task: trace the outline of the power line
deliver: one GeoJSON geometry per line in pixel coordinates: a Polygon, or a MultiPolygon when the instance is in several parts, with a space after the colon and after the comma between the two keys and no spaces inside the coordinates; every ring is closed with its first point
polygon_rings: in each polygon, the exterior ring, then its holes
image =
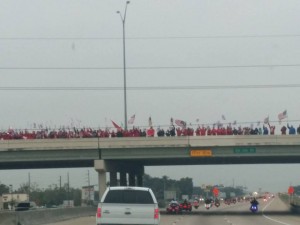
{"type": "MultiPolygon", "coordinates": [[[[237,38],[241,39],[248,38],[296,38],[300,37],[300,34],[277,34],[273,35],[215,35],[193,36],[159,36],[147,37],[143,36],[137,37],[126,37],[127,40],[160,40],[181,39],[232,39],[237,38]]],[[[123,38],[121,37],[0,37],[0,40],[4,40],[19,41],[23,40],[26,41],[48,41],[63,40],[61,41],[68,40],[120,40],[123,38]]]]}
{"type": "MultiPolygon", "coordinates": [[[[300,64],[295,63],[297,64],[263,64],[241,65],[226,65],[204,66],[148,66],[132,67],[128,67],[125,69],[132,70],[154,70],[175,69],[224,69],[229,68],[227,69],[234,68],[267,68],[288,67],[300,67],[300,64]]],[[[0,70],[123,70],[123,67],[0,67],[0,70]]]]}
{"type": "MultiPolygon", "coordinates": [[[[193,90],[224,89],[262,89],[285,88],[299,88],[300,84],[275,84],[271,85],[267,84],[265,85],[221,85],[193,86],[145,86],[127,87],[128,90],[135,91],[140,91],[161,90],[193,90]]],[[[82,86],[72,87],[29,87],[21,86],[17,87],[12,86],[8,87],[0,87],[0,91],[15,91],[13,90],[20,91],[122,91],[124,87],[86,87],[82,86]]]]}

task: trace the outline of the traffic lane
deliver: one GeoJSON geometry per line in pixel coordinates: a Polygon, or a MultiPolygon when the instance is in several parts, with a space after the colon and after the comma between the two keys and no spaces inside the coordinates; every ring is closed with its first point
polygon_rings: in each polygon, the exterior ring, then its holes
{"type": "MultiPolygon", "coordinates": [[[[232,225],[231,221],[228,219],[228,215],[234,215],[234,217],[243,217],[250,214],[244,210],[240,210],[241,205],[245,205],[244,208],[246,208],[246,205],[249,205],[249,203],[238,203],[229,205],[221,204],[219,208],[214,206],[207,210],[202,203],[198,209],[193,208],[192,212],[183,212],[180,214],[171,215],[169,214],[163,214],[161,217],[161,225],[174,225],[172,224],[181,225],[197,225],[201,224],[210,225],[232,225]]],[[[242,223],[240,225],[248,225],[248,224],[242,223]]],[[[253,223],[248,223],[250,224],[253,225],[253,223]]],[[[245,219],[240,220],[243,221],[245,219]]]]}
{"type": "MultiPolygon", "coordinates": [[[[170,225],[174,224],[179,225],[198,225],[200,220],[201,221],[207,221],[202,218],[202,220],[200,216],[190,215],[181,214],[179,215],[161,215],[161,225],[170,225]]],[[[78,218],[70,220],[47,224],[46,225],[94,225],[96,224],[96,220],[95,217],[81,217],[83,218],[78,218]]],[[[204,223],[208,225],[211,224],[213,225],[216,224],[222,225],[217,221],[214,223],[204,223]]]]}
{"type": "MultiPolygon", "coordinates": [[[[173,215],[161,214],[161,225],[174,225],[172,224],[181,225],[199,225],[199,223],[209,225],[217,225],[215,224],[222,225],[227,225],[224,220],[223,217],[218,216],[214,216],[207,214],[201,215],[197,214],[185,213],[181,213],[183,214],[173,215]]],[[[96,221],[95,216],[90,216],[92,217],[83,217],[70,220],[53,223],[45,224],[48,225],[95,225],[96,221]]]]}
{"type": "Polygon", "coordinates": [[[94,225],[96,224],[96,220],[95,216],[90,216],[88,217],[82,217],[69,220],[62,221],[54,223],[44,224],[47,225],[94,225]]]}
{"type": "Polygon", "coordinates": [[[300,224],[300,214],[298,213],[292,213],[290,209],[290,206],[282,201],[281,200],[281,199],[277,197],[268,202],[262,209],[263,213],[265,218],[269,220],[278,221],[282,223],[293,225],[296,224],[300,224]]]}
{"type": "MultiPolygon", "coordinates": [[[[219,223],[224,224],[237,224],[246,225],[261,224],[268,225],[281,223],[282,224],[290,225],[299,224],[299,217],[294,215],[289,211],[289,207],[282,203],[280,199],[276,199],[272,204],[269,203],[273,200],[270,200],[266,202],[260,200],[259,211],[256,213],[252,213],[249,208],[250,208],[250,202],[238,202],[234,204],[227,205],[223,204],[218,208],[217,207],[213,207],[207,210],[202,206],[198,209],[193,209],[193,212],[191,214],[204,216],[211,216],[215,218],[219,217],[219,223]],[[269,218],[266,217],[267,212],[271,217],[269,218]],[[268,206],[274,206],[267,210],[268,206]],[[263,208],[265,210],[263,213],[263,208]],[[276,218],[273,217],[276,216],[276,218]]],[[[208,222],[212,222],[205,218],[202,218],[209,224],[213,224],[208,222]]]]}
{"type": "Polygon", "coordinates": [[[224,220],[227,224],[242,225],[250,225],[257,224],[272,225],[276,224],[278,225],[278,223],[274,223],[274,221],[266,220],[263,216],[261,208],[262,207],[264,203],[260,202],[258,209],[258,212],[254,213],[253,214],[250,210],[250,202],[246,202],[238,204],[237,204],[233,207],[229,207],[228,209],[224,210],[224,220]]]}
{"type": "Polygon", "coordinates": [[[293,225],[300,224],[299,214],[297,215],[291,213],[288,206],[282,202],[279,198],[273,198],[275,199],[270,199],[266,202],[260,200],[259,208],[259,212],[253,213],[249,210],[250,204],[245,204],[240,205],[239,209],[235,213],[241,212],[240,216],[236,215],[236,216],[232,213],[228,212],[226,219],[228,223],[245,225],[256,224],[272,225],[276,224],[293,225]]]}
{"type": "MultiPolygon", "coordinates": [[[[277,224],[293,225],[300,224],[299,219],[297,216],[290,214],[288,207],[278,199],[275,199],[271,205],[271,201],[265,202],[260,202],[259,208],[259,212],[254,214],[249,210],[250,204],[249,202],[245,202],[228,205],[222,204],[218,208],[214,206],[208,210],[203,205],[196,209],[193,208],[193,212],[183,212],[182,214],[174,215],[163,214],[162,211],[161,220],[161,225],[194,225],[198,224],[215,225],[227,225],[231,224],[238,225],[250,225],[257,224],[272,225],[277,224]],[[270,216],[273,220],[267,218],[264,216],[270,216]],[[286,221],[283,223],[280,221],[286,221]]],[[[46,225],[95,225],[95,216],[90,217],[85,217],[56,223],[48,224],[46,225]]]]}

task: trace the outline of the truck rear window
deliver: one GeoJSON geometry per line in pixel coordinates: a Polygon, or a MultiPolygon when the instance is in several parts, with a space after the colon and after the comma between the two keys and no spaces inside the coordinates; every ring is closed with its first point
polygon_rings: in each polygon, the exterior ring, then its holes
{"type": "Polygon", "coordinates": [[[132,190],[110,190],[107,194],[104,200],[104,203],[112,203],[139,204],[152,204],[154,203],[151,195],[150,192],[146,191],[132,190]]]}

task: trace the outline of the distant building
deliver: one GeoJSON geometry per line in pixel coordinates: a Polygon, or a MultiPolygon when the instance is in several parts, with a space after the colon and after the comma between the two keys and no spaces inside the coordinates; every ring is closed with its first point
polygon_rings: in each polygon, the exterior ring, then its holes
{"type": "Polygon", "coordinates": [[[29,201],[29,197],[28,194],[18,193],[10,193],[8,194],[4,194],[1,196],[0,197],[0,209],[2,210],[6,209],[13,210],[14,206],[18,203],[20,202],[29,201]]]}
{"type": "Polygon", "coordinates": [[[91,186],[83,186],[82,189],[82,195],[81,200],[82,198],[82,204],[85,205],[89,205],[93,204],[93,203],[95,200],[95,194],[94,185],[89,185],[91,186]]]}
{"type": "Polygon", "coordinates": [[[74,207],[74,200],[64,200],[62,205],[65,209],[66,208],[74,207]]]}

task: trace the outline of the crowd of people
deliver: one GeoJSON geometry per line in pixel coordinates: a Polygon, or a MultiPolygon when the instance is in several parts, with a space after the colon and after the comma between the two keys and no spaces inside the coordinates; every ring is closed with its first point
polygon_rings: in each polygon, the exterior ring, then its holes
{"type": "MultiPolygon", "coordinates": [[[[179,136],[206,136],[239,135],[275,135],[275,131],[276,127],[268,123],[260,127],[232,127],[231,125],[223,126],[219,126],[213,125],[212,127],[203,125],[199,126],[195,129],[191,127],[176,127],[172,125],[167,129],[160,128],[154,129],[152,126],[147,129],[142,129],[135,127],[127,130],[121,129],[113,129],[109,128],[103,129],[81,128],[61,128],[56,130],[46,128],[44,129],[23,130],[9,129],[10,130],[0,132],[0,140],[23,139],[46,139],[79,138],[107,138],[130,137],[162,137],[166,136],[170,137],[179,136]]],[[[293,135],[300,134],[300,125],[296,128],[287,123],[287,126],[283,125],[280,129],[281,135],[293,135]]]]}

